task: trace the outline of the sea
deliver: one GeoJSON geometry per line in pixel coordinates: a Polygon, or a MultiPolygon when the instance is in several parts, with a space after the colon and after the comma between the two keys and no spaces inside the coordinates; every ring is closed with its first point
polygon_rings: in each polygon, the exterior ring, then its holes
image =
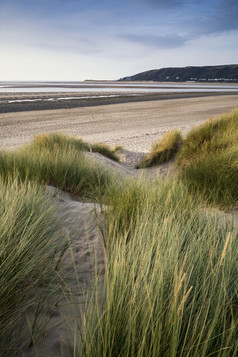
{"type": "Polygon", "coordinates": [[[20,94],[22,93],[37,94],[37,99],[19,99],[9,100],[9,103],[17,101],[20,102],[24,101],[55,100],[55,94],[59,93],[67,93],[67,96],[56,98],[60,100],[81,99],[104,97],[113,97],[120,96],[124,94],[130,95],[167,93],[210,92],[217,92],[238,93],[238,84],[233,83],[229,84],[213,83],[200,83],[196,82],[178,83],[132,82],[108,81],[93,81],[71,82],[8,82],[0,81],[0,95],[9,94],[20,94]],[[40,93],[54,93],[54,97],[40,98],[40,93]],[[78,97],[70,96],[68,93],[74,93],[78,97]]]}

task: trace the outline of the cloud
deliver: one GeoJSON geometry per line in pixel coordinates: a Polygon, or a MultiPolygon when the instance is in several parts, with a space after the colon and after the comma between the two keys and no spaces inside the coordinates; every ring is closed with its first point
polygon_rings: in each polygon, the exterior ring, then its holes
{"type": "Polygon", "coordinates": [[[177,48],[183,46],[189,39],[189,37],[184,36],[180,36],[176,34],[167,34],[162,36],[152,35],[134,34],[130,33],[132,34],[123,34],[118,37],[120,37],[126,40],[130,41],[134,43],[139,43],[146,46],[151,46],[156,48],[167,49],[177,48]]]}
{"type": "MultiPolygon", "coordinates": [[[[165,10],[170,10],[172,11],[180,9],[186,8],[187,6],[196,5],[198,4],[198,0],[129,0],[129,2],[131,2],[135,4],[139,4],[145,6],[143,7],[151,8],[162,11],[165,10]]],[[[200,0],[199,2],[200,6],[205,2],[207,3],[205,4],[215,0],[200,0]]]]}
{"type": "MultiPolygon", "coordinates": [[[[12,59],[17,69],[18,58],[22,59],[21,66],[26,67],[26,76],[30,77],[27,72],[31,57],[40,67],[40,63],[50,75],[55,60],[58,64],[59,77],[65,73],[65,78],[70,78],[70,70],[81,71],[82,75],[94,77],[96,68],[99,76],[103,67],[106,79],[108,70],[118,76],[124,76],[131,71],[142,71],[144,67],[149,68],[171,65],[195,65],[217,62],[235,62],[237,58],[236,44],[238,37],[238,0],[100,0],[0,0],[0,62],[3,56],[7,74],[13,76],[11,67],[8,62],[8,58],[12,59]]],[[[35,67],[32,63],[32,72],[35,67]]]]}
{"type": "Polygon", "coordinates": [[[211,16],[209,22],[209,17],[207,20],[207,28],[212,32],[220,32],[225,31],[234,30],[238,29],[238,4],[237,0],[224,0],[220,5],[214,12],[211,16]]]}
{"type": "Polygon", "coordinates": [[[53,39],[49,41],[42,42],[36,41],[38,42],[31,42],[28,47],[31,47],[45,50],[50,51],[61,53],[68,53],[83,54],[92,55],[102,53],[102,49],[101,44],[89,38],[79,38],[75,40],[65,40],[59,39],[57,40],[53,39]]]}
{"type": "Polygon", "coordinates": [[[155,7],[160,9],[177,8],[177,7],[182,6],[188,2],[192,2],[188,0],[138,0],[143,4],[147,4],[147,5],[155,7]]]}
{"type": "Polygon", "coordinates": [[[224,32],[236,30],[238,29],[238,0],[222,0],[224,1],[211,2],[209,7],[208,5],[201,11],[193,13],[190,19],[187,23],[187,27],[194,39],[204,35],[216,35],[224,32]]]}

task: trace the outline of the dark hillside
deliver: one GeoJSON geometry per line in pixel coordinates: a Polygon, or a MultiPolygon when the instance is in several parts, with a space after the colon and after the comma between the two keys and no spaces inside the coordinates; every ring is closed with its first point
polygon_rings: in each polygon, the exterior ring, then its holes
{"type": "Polygon", "coordinates": [[[195,67],[191,66],[187,67],[182,67],[166,68],[151,70],[120,79],[122,81],[154,81],[181,82],[185,81],[218,82],[238,82],[238,64],[233,65],[206,66],[199,67],[195,67]]]}

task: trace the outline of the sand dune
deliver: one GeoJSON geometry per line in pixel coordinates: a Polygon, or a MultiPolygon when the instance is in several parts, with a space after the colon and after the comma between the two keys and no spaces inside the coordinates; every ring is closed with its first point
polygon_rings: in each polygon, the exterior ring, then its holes
{"type": "MultiPolygon", "coordinates": [[[[33,347],[25,348],[23,355],[28,357],[38,356],[71,357],[70,349],[74,347],[74,334],[77,333],[77,340],[79,343],[78,328],[81,323],[79,318],[79,314],[84,312],[85,306],[85,302],[92,291],[95,269],[95,258],[97,262],[97,279],[103,282],[104,264],[104,248],[102,236],[99,227],[102,212],[100,206],[93,203],[82,202],[72,199],[69,194],[56,189],[53,187],[47,187],[47,195],[51,197],[55,205],[55,211],[56,219],[61,221],[62,229],[62,233],[65,237],[69,237],[69,247],[64,255],[60,265],[60,271],[61,277],[67,281],[66,287],[56,303],[48,312],[41,316],[41,320],[47,322],[45,331],[44,338],[40,337],[36,340],[33,347]]],[[[32,318],[29,313],[28,319],[32,318]]]]}
{"type": "MultiPolygon", "coordinates": [[[[185,133],[193,126],[201,123],[212,117],[229,111],[238,105],[238,96],[230,96],[196,98],[122,104],[62,110],[0,114],[0,146],[10,149],[28,142],[37,134],[58,131],[81,137],[85,140],[91,142],[104,142],[110,145],[122,144],[127,150],[121,151],[121,163],[116,163],[98,154],[87,153],[91,159],[99,162],[123,177],[140,175],[140,171],[133,169],[144,152],[148,151],[153,141],[163,135],[165,131],[176,128],[185,133]]],[[[98,224],[103,216],[100,207],[92,203],[79,202],[71,198],[68,194],[58,191],[52,187],[48,189],[48,193],[56,203],[55,214],[61,221],[65,233],[71,237],[70,249],[63,259],[62,264],[62,270],[69,278],[70,289],[77,290],[81,293],[90,294],[96,255],[99,277],[103,282],[104,262],[104,249],[102,236],[98,224]]],[[[23,356],[70,356],[69,345],[73,346],[76,319],[75,315],[79,310],[83,310],[85,297],[81,294],[76,294],[77,305],[69,304],[66,297],[62,294],[57,305],[52,307],[47,316],[43,316],[48,322],[45,337],[32,347],[25,350],[23,356]],[[76,306],[77,311],[72,307],[76,306]]],[[[147,170],[151,175],[155,169],[157,174],[166,173],[174,167],[166,163],[159,168],[147,170]]]]}
{"type": "MultiPolygon", "coordinates": [[[[80,346],[79,326],[81,328],[82,321],[79,316],[84,316],[85,302],[88,301],[93,288],[94,276],[95,271],[97,272],[98,290],[98,296],[100,300],[103,284],[105,260],[103,238],[100,229],[100,223],[104,217],[103,212],[104,208],[94,203],[82,202],[75,200],[68,194],[52,187],[47,187],[47,194],[52,198],[55,203],[55,212],[56,218],[60,220],[63,228],[63,235],[70,237],[70,245],[61,263],[61,270],[62,277],[66,277],[67,281],[67,287],[63,293],[59,297],[57,304],[53,306],[49,312],[40,317],[47,322],[44,337],[39,338],[35,342],[34,346],[25,349],[23,355],[27,357],[45,356],[64,357],[70,357],[77,340],[77,346],[80,346]],[[97,262],[97,269],[95,269],[95,257],[97,262]],[[69,295],[65,294],[69,289],[69,295]],[[72,299],[71,293],[74,295],[72,299]]],[[[201,210],[201,216],[206,215],[208,219],[216,219],[219,225],[226,224],[231,221],[233,225],[238,225],[238,216],[235,212],[225,213],[215,209],[211,210],[201,210]]],[[[126,168],[121,164],[114,164],[110,159],[100,160],[100,154],[90,158],[110,168],[122,176],[126,175],[130,175],[133,170],[126,168]]]]}

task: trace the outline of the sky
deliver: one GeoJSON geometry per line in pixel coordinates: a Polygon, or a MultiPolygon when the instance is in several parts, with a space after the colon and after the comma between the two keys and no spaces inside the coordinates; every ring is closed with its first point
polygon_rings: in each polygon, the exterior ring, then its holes
{"type": "Polygon", "coordinates": [[[238,63],[238,0],[0,0],[0,81],[21,80],[77,81],[89,79],[106,80],[116,79],[152,69],[167,67],[199,66],[238,63]]]}

